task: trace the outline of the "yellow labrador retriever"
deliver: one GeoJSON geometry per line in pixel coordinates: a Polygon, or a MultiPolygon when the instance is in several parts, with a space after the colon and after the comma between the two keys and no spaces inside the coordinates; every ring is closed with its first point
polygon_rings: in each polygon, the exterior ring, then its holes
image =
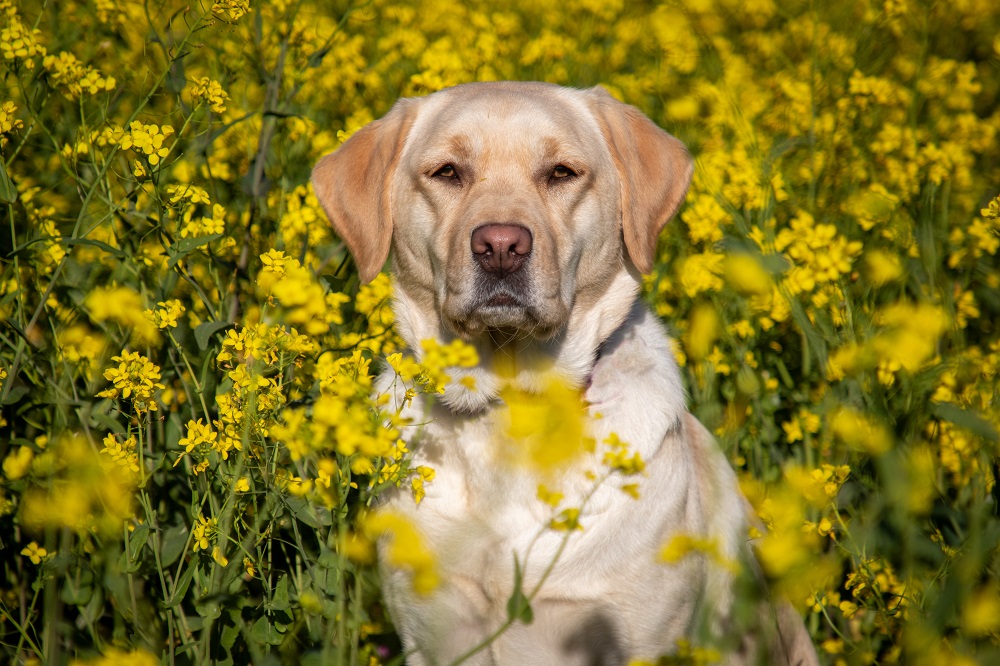
{"type": "MultiPolygon", "coordinates": [[[[658,233],[683,201],[694,167],[685,147],[639,112],[599,89],[577,90],[547,84],[502,82],[460,85],[419,99],[401,99],[385,117],[363,128],[314,168],[312,184],[334,227],[353,254],[363,281],[376,277],[392,250],[398,331],[417,355],[423,340],[461,338],[477,347],[481,364],[459,374],[436,404],[414,402],[409,415],[423,427],[413,443],[414,459],[438,472],[420,505],[401,495],[390,503],[417,523],[438,557],[444,583],[430,596],[415,595],[405,572],[385,570],[384,592],[413,664],[445,664],[465,655],[504,624],[515,582],[515,555],[529,591],[555,562],[532,604],[533,622],[517,622],[465,662],[479,664],[621,664],[675,652],[679,641],[731,634],[732,572],[694,554],[670,565],[657,560],[662,545],[678,533],[714,539],[723,557],[736,562],[746,551],[749,518],[733,472],[708,431],[688,413],[677,366],[662,326],[638,298],[640,275],[651,270],[658,233]],[[552,374],[585,392],[590,432],[600,441],[614,432],[647,462],[638,501],[607,483],[590,498],[580,524],[560,551],[564,534],[544,529],[552,510],[536,497],[537,477],[505,462],[496,445],[505,382],[534,391],[552,374]]],[[[787,605],[763,605],[758,632],[741,631],[726,659],[730,663],[818,663],[802,622],[787,605]]],[[[569,485],[566,504],[580,502],[586,487],[569,485]]]]}

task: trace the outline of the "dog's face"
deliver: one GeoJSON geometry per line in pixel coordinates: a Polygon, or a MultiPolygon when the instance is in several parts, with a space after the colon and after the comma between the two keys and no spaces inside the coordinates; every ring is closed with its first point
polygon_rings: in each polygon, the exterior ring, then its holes
{"type": "Polygon", "coordinates": [[[375,277],[392,247],[397,285],[415,309],[432,313],[441,325],[430,333],[450,333],[469,339],[495,331],[544,340],[564,331],[578,311],[595,308],[618,276],[650,270],[658,232],[680,204],[690,179],[692,164],[683,145],[632,107],[619,103],[601,89],[581,91],[543,83],[505,83],[466,84],[421,98],[401,100],[385,117],[363,128],[334,153],[322,159],[313,172],[313,185],[333,224],[354,255],[363,281],[375,277]]]}
{"type": "Polygon", "coordinates": [[[393,181],[393,211],[405,211],[405,221],[395,225],[394,266],[399,277],[433,293],[445,326],[468,339],[488,329],[511,330],[546,339],[565,325],[577,294],[606,284],[622,262],[618,185],[615,167],[595,119],[583,107],[545,87],[519,86],[498,91],[490,85],[469,91],[458,87],[428,101],[415,121],[393,181]]]}

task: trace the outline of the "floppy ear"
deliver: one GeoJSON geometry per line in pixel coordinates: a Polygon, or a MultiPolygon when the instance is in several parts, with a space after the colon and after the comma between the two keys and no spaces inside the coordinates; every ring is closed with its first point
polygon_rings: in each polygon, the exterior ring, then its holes
{"type": "Polygon", "coordinates": [[[414,113],[416,104],[403,98],[382,118],[367,125],[355,133],[336,151],[323,157],[313,169],[311,179],[314,190],[336,231],[354,257],[362,283],[368,283],[377,275],[387,260],[391,244],[392,224],[390,205],[390,186],[414,113]]]}
{"type": "Polygon", "coordinates": [[[616,166],[621,184],[621,204],[624,241],[630,258],[638,270],[647,275],[651,271],[655,255],[657,237],[667,222],[677,211],[689,186],[693,171],[693,162],[683,143],[657,126],[637,108],[618,101],[602,88],[596,87],[589,90],[591,108],[600,126],[616,166]]]}

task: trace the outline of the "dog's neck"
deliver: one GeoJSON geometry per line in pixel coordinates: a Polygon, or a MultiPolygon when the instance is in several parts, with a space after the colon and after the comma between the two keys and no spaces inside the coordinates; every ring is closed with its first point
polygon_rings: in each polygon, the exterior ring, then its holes
{"type": "MultiPolygon", "coordinates": [[[[440,402],[453,411],[469,413],[482,411],[497,403],[502,389],[507,385],[530,392],[540,392],[553,378],[582,390],[587,388],[601,346],[625,321],[638,295],[639,285],[635,277],[623,268],[615,277],[600,297],[590,304],[575,304],[565,327],[551,339],[541,340],[514,332],[488,331],[468,342],[476,347],[481,362],[474,368],[450,368],[451,380],[440,402]]],[[[397,321],[397,330],[410,349],[420,358],[422,340],[433,339],[445,343],[456,337],[445,328],[433,307],[429,307],[398,283],[395,290],[397,321]]]]}

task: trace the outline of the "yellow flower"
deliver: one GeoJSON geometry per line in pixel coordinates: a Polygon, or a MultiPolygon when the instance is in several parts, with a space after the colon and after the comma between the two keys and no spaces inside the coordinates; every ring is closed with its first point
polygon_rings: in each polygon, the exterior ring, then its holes
{"type": "Polygon", "coordinates": [[[36,55],[46,56],[46,48],[39,43],[40,30],[25,27],[13,5],[4,3],[3,11],[5,26],[0,29],[0,52],[5,60],[22,62],[27,70],[34,70],[35,63],[33,59],[36,55]]]}
{"type": "Polygon", "coordinates": [[[539,500],[553,508],[557,507],[564,497],[563,493],[550,490],[545,484],[538,484],[536,496],[539,500]]]}
{"type": "Polygon", "coordinates": [[[173,328],[177,327],[178,319],[186,310],[181,301],[177,299],[173,299],[165,302],[159,302],[156,310],[146,310],[144,314],[160,329],[173,328]]]}
{"type": "Polygon", "coordinates": [[[391,511],[379,511],[365,515],[362,521],[363,532],[369,539],[386,538],[385,561],[389,566],[411,572],[413,590],[420,595],[428,595],[438,587],[440,580],[434,554],[428,547],[418,529],[402,515],[391,511]]]}
{"type": "Polygon", "coordinates": [[[703,292],[720,290],[724,284],[721,276],[724,270],[723,263],[725,259],[724,255],[711,252],[688,256],[681,264],[678,270],[678,280],[685,294],[689,297],[693,297],[703,292]]]}
{"type": "Polygon", "coordinates": [[[161,126],[153,125],[146,125],[137,120],[131,123],[128,132],[124,134],[120,142],[121,149],[131,149],[147,158],[150,165],[155,166],[159,164],[162,158],[169,154],[169,149],[163,145],[166,138],[175,132],[172,126],[166,125],[161,126]]]}
{"type": "Polygon", "coordinates": [[[212,557],[215,562],[221,566],[224,567],[228,565],[228,559],[224,555],[219,547],[215,546],[212,551],[212,557]]]}
{"type": "Polygon", "coordinates": [[[40,546],[34,541],[33,541],[21,551],[21,555],[28,557],[33,564],[38,565],[45,559],[48,557],[48,553],[46,549],[40,546]]]}
{"type": "Polygon", "coordinates": [[[202,424],[200,419],[195,420],[190,420],[187,425],[187,433],[185,437],[180,439],[178,444],[183,447],[188,454],[193,451],[198,447],[203,447],[212,448],[217,440],[218,433],[213,431],[210,424],[202,424]]]}
{"type": "Polygon", "coordinates": [[[879,455],[888,451],[893,445],[892,435],[885,426],[874,419],[847,407],[841,407],[832,415],[830,423],[831,429],[836,437],[852,448],[873,455],[879,455]]]}
{"type": "Polygon", "coordinates": [[[747,254],[730,254],[725,258],[724,271],[726,279],[738,291],[749,294],[769,294],[772,289],[772,282],[770,274],[763,267],[758,260],[747,254]]]}
{"type": "Polygon", "coordinates": [[[138,455],[136,451],[137,442],[135,436],[131,435],[125,440],[120,442],[114,434],[108,434],[103,441],[104,447],[101,452],[102,453],[109,456],[117,464],[134,472],[139,472],[138,455]]]}
{"type": "Polygon", "coordinates": [[[480,362],[476,348],[457,338],[444,345],[433,339],[428,339],[421,342],[421,346],[423,353],[420,363],[423,372],[421,380],[429,391],[441,393],[445,392],[445,386],[451,379],[450,375],[445,371],[449,368],[470,368],[475,366],[480,362]]]}
{"type": "Polygon", "coordinates": [[[903,271],[899,257],[881,250],[876,249],[867,251],[864,258],[867,266],[870,281],[876,286],[881,286],[885,284],[896,280],[902,276],[903,271]]]}
{"type": "Polygon", "coordinates": [[[225,104],[229,97],[218,82],[205,77],[201,77],[196,81],[192,90],[192,96],[195,101],[202,101],[208,104],[212,111],[220,114],[226,111],[225,104]]]}
{"type": "Polygon", "coordinates": [[[790,443],[803,440],[803,433],[799,419],[796,417],[790,421],[782,423],[781,427],[785,431],[787,441],[790,443]]]}
{"type": "Polygon", "coordinates": [[[962,614],[962,626],[972,636],[985,636],[1000,631],[1000,592],[995,585],[988,585],[975,592],[963,607],[962,614]]]}
{"type": "Polygon", "coordinates": [[[152,399],[157,389],[163,389],[164,385],[160,383],[160,368],[136,352],[130,352],[123,350],[120,356],[116,356],[111,359],[119,364],[117,368],[109,368],[104,373],[104,377],[114,385],[97,395],[113,399],[123,398],[131,400],[136,412],[156,411],[157,407],[156,402],[152,399]]]}
{"type": "Polygon", "coordinates": [[[32,529],[51,527],[68,528],[85,533],[97,533],[101,535],[121,535],[123,522],[132,518],[134,494],[138,478],[127,466],[109,465],[105,457],[95,451],[91,443],[80,436],[66,435],[58,439],[36,458],[34,465],[41,475],[46,477],[45,484],[31,487],[24,493],[21,514],[24,525],[32,529]]]}
{"type": "Polygon", "coordinates": [[[625,476],[639,474],[645,471],[645,463],[638,452],[632,453],[628,450],[628,445],[620,439],[616,433],[612,433],[604,442],[606,449],[603,459],[604,464],[610,469],[625,476]]]}
{"type": "Polygon", "coordinates": [[[55,86],[63,88],[63,94],[69,99],[78,99],[82,94],[95,95],[100,92],[114,90],[117,81],[112,77],[106,77],[92,67],[82,64],[73,54],[63,51],[58,56],[48,55],[43,58],[43,66],[48,72],[55,86]]]}
{"type": "Polygon", "coordinates": [[[198,520],[192,531],[192,535],[193,541],[192,548],[195,553],[201,550],[207,550],[217,534],[217,521],[213,518],[209,519],[199,516],[198,520]]]}
{"type": "Polygon", "coordinates": [[[418,466],[415,470],[416,474],[411,477],[411,486],[413,491],[415,504],[419,504],[425,495],[424,483],[433,481],[436,474],[435,470],[426,466],[418,466]]]}
{"type": "Polygon", "coordinates": [[[220,0],[212,5],[212,13],[219,18],[229,23],[233,23],[252,10],[250,6],[249,0],[220,0]]]}
{"type": "Polygon", "coordinates": [[[512,461],[546,474],[564,469],[566,465],[593,447],[593,441],[586,436],[584,419],[585,409],[580,391],[554,378],[550,378],[541,392],[536,394],[509,386],[500,391],[506,409],[505,420],[506,450],[512,461]]]}
{"type": "Polygon", "coordinates": [[[565,508],[558,515],[549,522],[549,528],[558,531],[583,531],[583,526],[579,523],[580,515],[580,508],[565,508]]]}
{"type": "Polygon", "coordinates": [[[715,308],[707,304],[697,306],[692,311],[684,337],[685,349],[689,357],[696,362],[703,360],[707,357],[720,333],[720,320],[715,308]]]}
{"type": "Polygon", "coordinates": [[[88,294],[84,302],[85,308],[91,318],[96,322],[112,321],[121,325],[123,329],[131,331],[133,339],[144,344],[156,344],[159,340],[158,328],[145,314],[142,297],[131,288],[114,286],[109,288],[98,287],[88,294]]]}
{"type": "Polygon", "coordinates": [[[2,465],[4,474],[8,480],[16,480],[24,476],[27,472],[34,457],[34,453],[29,447],[21,446],[15,451],[7,455],[4,460],[2,465]]]}
{"type": "Polygon", "coordinates": [[[991,200],[986,208],[981,209],[980,213],[984,218],[991,219],[1000,219],[1000,195],[991,200]]]}
{"type": "Polygon", "coordinates": [[[7,101],[0,105],[0,148],[7,144],[7,139],[4,135],[23,128],[23,122],[15,116],[18,107],[11,101],[7,101]]]}

